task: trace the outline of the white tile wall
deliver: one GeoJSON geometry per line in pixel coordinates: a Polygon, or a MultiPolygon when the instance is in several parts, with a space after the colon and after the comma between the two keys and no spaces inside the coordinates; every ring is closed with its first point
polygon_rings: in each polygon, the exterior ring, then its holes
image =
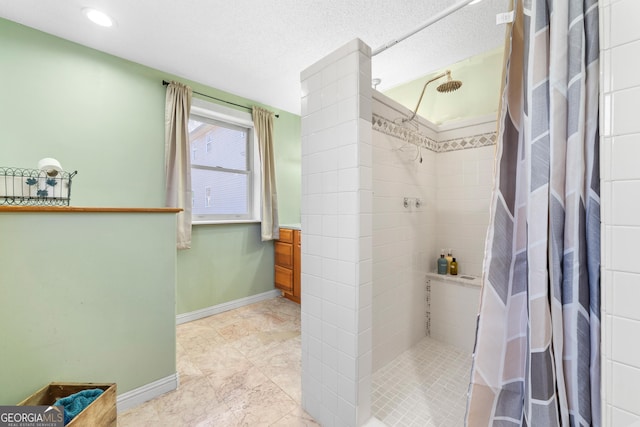
{"type": "Polygon", "coordinates": [[[302,72],[302,196],[301,217],[304,236],[302,243],[302,394],[304,408],[325,427],[362,425],[370,416],[372,274],[371,223],[369,218],[372,209],[371,184],[371,129],[370,48],[358,40],[354,40],[302,72]]]}
{"type": "Polygon", "coordinates": [[[640,168],[637,163],[640,156],[640,122],[638,118],[640,91],[640,27],[637,23],[637,18],[640,14],[640,3],[636,0],[605,0],[600,2],[601,57],[601,157],[602,253],[602,373],[603,425],[615,427],[629,426],[640,421],[640,320],[640,271],[637,260],[638,246],[640,239],[640,204],[640,168]]]}
{"type": "Polygon", "coordinates": [[[476,322],[480,299],[480,286],[461,284],[443,280],[431,279],[430,313],[431,325],[431,337],[456,347],[471,356],[475,342],[476,322]]]}
{"type": "Polygon", "coordinates": [[[373,351],[373,372],[384,366],[425,336],[425,274],[432,266],[430,261],[436,257],[433,241],[436,231],[435,217],[436,201],[436,152],[422,150],[422,164],[416,159],[417,147],[394,137],[375,131],[373,135],[373,203],[374,207],[373,220],[373,351]],[[403,202],[405,197],[410,199],[410,206],[405,209],[403,202]],[[416,208],[415,199],[421,199],[421,206],[416,208]]]}
{"type": "Polygon", "coordinates": [[[615,75],[612,75],[611,84],[611,89],[616,90],[621,90],[634,87],[640,85],[640,74],[635,71],[633,67],[628,67],[628,59],[631,58],[640,57],[640,41],[636,41],[628,44],[623,44],[611,51],[610,63],[610,67],[616,70],[615,75]]]}
{"type": "MultiPolygon", "coordinates": [[[[457,151],[435,152],[424,148],[419,152],[416,146],[405,142],[401,135],[375,130],[373,134],[373,181],[374,195],[373,234],[373,367],[375,371],[392,361],[395,357],[415,344],[426,332],[425,273],[436,270],[436,261],[441,248],[453,248],[460,266],[460,274],[481,275],[486,230],[489,220],[489,204],[493,175],[494,147],[490,146],[457,151]],[[405,208],[402,201],[405,197],[409,198],[410,206],[405,208]],[[415,198],[421,199],[422,205],[416,209],[415,198]]],[[[480,123],[465,122],[457,125],[448,125],[442,131],[447,139],[455,139],[490,131],[495,128],[495,119],[486,118],[480,123]]],[[[401,108],[383,95],[376,93],[374,97],[373,110],[377,116],[393,122],[400,114],[401,108]]],[[[439,129],[431,128],[425,123],[420,123],[420,133],[439,141],[439,129]]],[[[472,346],[474,339],[470,337],[466,346],[461,344],[466,339],[462,338],[457,342],[464,348],[472,346]]],[[[443,327],[452,327],[446,315],[442,312],[443,327]]],[[[470,311],[475,315],[477,306],[470,311]]]]}
{"type": "Polygon", "coordinates": [[[471,149],[438,153],[436,165],[437,176],[436,219],[437,224],[436,249],[453,249],[453,254],[458,264],[459,274],[481,276],[487,228],[489,223],[490,203],[492,188],[495,145],[471,149]]]}

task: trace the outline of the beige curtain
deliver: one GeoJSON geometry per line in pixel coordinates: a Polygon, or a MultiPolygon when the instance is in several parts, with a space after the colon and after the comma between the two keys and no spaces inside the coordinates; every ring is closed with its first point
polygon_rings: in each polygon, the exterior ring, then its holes
{"type": "Polygon", "coordinates": [[[192,200],[189,139],[188,122],[190,113],[192,94],[191,88],[181,83],[171,82],[167,87],[166,93],[165,116],[165,162],[166,184],[166,206],[183,209],[177,216],[177,249],[187,249],[191,247],[191,214],[192,200]]]}
{"type": "Polygon", "coordinates": [[[273,148],[273,123],[274,113],[258,107],[253,107],[253,120],[255,129],[258,139],[261,164],[261,235],[262,241],[278,239],[279,234],[278,210],[273,148]]]}

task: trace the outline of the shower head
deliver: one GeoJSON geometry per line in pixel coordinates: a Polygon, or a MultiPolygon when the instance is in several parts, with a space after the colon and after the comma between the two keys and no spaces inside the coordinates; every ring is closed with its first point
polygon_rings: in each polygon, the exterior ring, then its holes
{"type": "Polygon", "coordinates": [[[437,87],[437,91],[443,93],[447,93],[452,92],[458,89],[462,86],[462,82],[458,80],[454,80],[452,79],[450,70],[446,70],[446,71],[438,75],[426,82],[423,88],[419,99],[415,109],[411,117],[402,119],[402,123],[405,123],[414,119],[417,113],[417,111],[423,98],[427,85],[432,82],[443,77],[447,76],[447,81],[441,84],[437,87]]]}
{"type": "Polygon", "coordinates": [[[452,92],[458,89],[462,86],[462,82],[458,80],[453,80],[451,77],[450,73],[447,73],[447,77],[448,77],[447,81],[441,84],[436,88],[438,92],[445,93],[452,92]]]}

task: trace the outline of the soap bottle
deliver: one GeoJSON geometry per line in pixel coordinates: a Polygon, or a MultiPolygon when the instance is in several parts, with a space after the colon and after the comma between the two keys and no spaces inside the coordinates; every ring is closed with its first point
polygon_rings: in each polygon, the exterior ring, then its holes
{"type": "Polygon", "coordinates": [[[458,265],[456,261],[456,258],[452,258],[449,269],[449,274],[452,275],[457,275],[458,273],[458,265]]]}
{"type": "Polygon", "coordinates": [[[452,254],[452,249],[448,249],[448,252],[446,257],[447,263],[447,273],[451,274],[450,271],[450,266],[453,259],[452,254]]]}
{"type": "Polygon", "coordinates": [[[437,261],[437,273],[442,275],[446,275],[448,270],[448,263],[446,258],[445,257],[444,248],[441,252],[440,257],[437,261]]]}

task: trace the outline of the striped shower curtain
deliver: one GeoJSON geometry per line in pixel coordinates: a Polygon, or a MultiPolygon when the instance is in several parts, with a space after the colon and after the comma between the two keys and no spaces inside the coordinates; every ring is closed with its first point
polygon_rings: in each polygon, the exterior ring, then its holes
{"type": "Polygon", "coordinates": [[[507,42],[508,53],[499,122],[495,187],[485,255],[482,296],[467,413],[467,425],[472,427],[503,426],[600,426],[600,300],[600,230],[598,134],[598,83],[599,77],[598,0],[513,0],[515,16],[507,42]]]}

